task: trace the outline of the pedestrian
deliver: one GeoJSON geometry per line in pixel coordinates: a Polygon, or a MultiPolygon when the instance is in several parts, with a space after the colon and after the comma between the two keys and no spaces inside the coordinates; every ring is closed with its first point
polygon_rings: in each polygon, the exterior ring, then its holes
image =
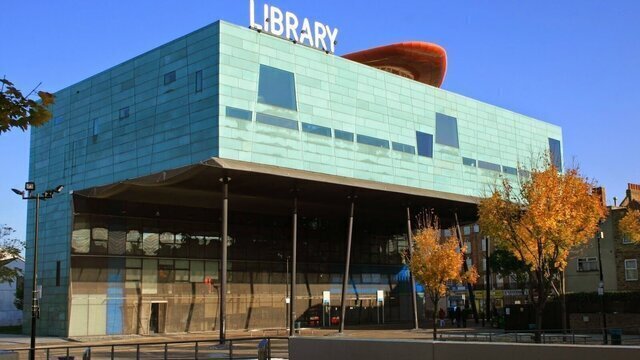
{"type": "Polygon", "coordinates": [[[445,312],[443,308],[440,308],[439,313],[438,311],[439,323],[440,327],[444,327],[445,325],[445,312]]]}
{"type": "Polygon", "coordinates": [[[448,314],[450,321],[451,324],[454,325],[455,325],[455,309],[454,307],[450,307],[449,309],[448,307],[448,314]]]}
{"type": "Polygon", "coordinates": [[[455,310],[456,324],[458,328],[461,327],[462,312],[460,306],[457,306],[455,310]]]}

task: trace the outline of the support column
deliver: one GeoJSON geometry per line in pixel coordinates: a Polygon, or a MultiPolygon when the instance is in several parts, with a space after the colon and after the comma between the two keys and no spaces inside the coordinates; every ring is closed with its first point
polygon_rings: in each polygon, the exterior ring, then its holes
{"type": "MultiPolygon", "coordinates": [[[[411,291],[411,297],[413,312],[413,317],[414,329],[419,329],[418,316],[417,306],[416,289],[415,279],[410,269],[409,270],[410,281],[411,291]]],[[[409,256],[411,257],[413,253],[413,244],[412,233],[411,218],[410,207],[408,206],[406,207],[407,223],[407,231],[409,250],[409,256]]],[[[436,314],[435,308],[433,313],[436,314]]]]}
{"type": "Polygon", "coordinates": [[[289,315],[289,336],[294,336],[295,334],[296,311],[295,307],[296,299],[296,289],[297,267],[297,227],[298,205],[297,191],[294,190],[292,221],[292,261],[290,294],[289,315]]]}
{"type": "Polygon", "coordinates": [[[220,344],[225,344],[226,322],[226,303],[227,281],[227,254],[228,232],[228,186],[230,178],[225,176],[219,180],[223,183],[222,194],[222,221],[221,228],[222,232],[221,245],[221,257],[220,280],[220,307],[219,316],[220,344]]]}
{"type": "Polygon", "coordinates": [[[348,197],[351,201],[347,239],[347,247],[345,263],[345,269],[343,277],[343,281],[341,293],[341,313],[339,330],[339,334],[343,334],[344,330],[345,319],[346,309],[346,289],[348,285],[349,275],[351,246],[352,240],[353,224],[354,218],[355,194],[348,197]]]}
{"type": "MultiPolygon", "coordinates": [[[[467,282],[466,286],[469,296],[469,300],[472,311],[473,316],[476,324],[478,324],[478,314],[476,305],[475,301],[475,297],[473,284],[467,282]]],[[[457,213],[454,213],[455,219],[457,236],[460,250],[462,250],[463,246],[463,237],[459,223],[457,213]]],[[[465,273],[469,270],[467,263],[467,258],[465,254],[463,264],[463,269],[465,273]]]]}

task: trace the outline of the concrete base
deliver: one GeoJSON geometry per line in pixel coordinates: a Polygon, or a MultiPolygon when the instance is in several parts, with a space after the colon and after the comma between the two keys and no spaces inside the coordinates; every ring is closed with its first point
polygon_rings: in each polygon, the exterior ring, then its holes
{"type": "Polygon", "coordinates": [[[547,360],[562,359],[599,360],[634,359],[640,357],[640,347],[624,346],[589,346],[534,344],[488,343],[470,342],[447,342],[411,340],[402,340],[358,339],[330,337],[318,338],[305,337],[289,339],[289,358],[293,360],[343,360],[353,359],[382,360],[392,359],[397,360],[444,360],[473,358],[473,360],[547,360]]]}

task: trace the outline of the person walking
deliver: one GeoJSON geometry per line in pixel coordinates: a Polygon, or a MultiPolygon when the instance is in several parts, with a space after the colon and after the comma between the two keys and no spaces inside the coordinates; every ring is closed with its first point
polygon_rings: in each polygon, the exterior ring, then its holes
{"type": "Polygon", "coordinates": [[[459,306],[457,306],[455,310],[456,324],[458,328],[461,327],[462,314],[461,307],[459,306]]]}
{"type": "Polygon", "coordinates": [[[439,323],[440,327],[444,327],[445,325],[445,316],[446,316],[445,312],[443,308],[440,308],[439,313],[438,311],[439,323]]]}

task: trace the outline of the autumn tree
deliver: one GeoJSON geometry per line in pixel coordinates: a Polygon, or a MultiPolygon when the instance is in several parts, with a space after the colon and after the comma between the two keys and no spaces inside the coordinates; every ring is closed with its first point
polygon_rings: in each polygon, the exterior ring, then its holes
{"type": "Polygon", "coordinates": [[[0,134],[8,131],[14,128],[19,128],[24,131],[30,126],[39,126],[47,122],[52,116],[51,112],[47,109],[47,106],[54,103],[54,96],[48,92],[40,91],[36,92],[41,101],[38,102],[29,98],[34,91],[25,96],[15,87],[13,83],[6,79],[0,79],[0,134]]]}
{"type": "MultiPolygon", "coordinates": [[[[527,264],[530,290],[529,297],[535,309],[537,329],[541,329],[543,309],[553,293],[564,296],[562,274],[567,264],[567,257],[571,249],[587,242],[596,232],[599,222],[605,215],[605,209],[599,198],[592,193],[593,183],[581,175],[577,169],[571,169],[561,172],[548,160],[541,168],[532,170],[527,178],[521,178],[517,184],[506,178],[492,190],[491,195],[481,200],[479,207],[479,224],[485,234],[494,238],[499,246],[511,252],[518,259],[527,264]]],[[[540,342],[540,334],[536,331],[536,341],[540,342]]]]}
{"type": "Polygon", "coordinates": [[[447,284],[451,282],[459,283],[464,282],[475,283],[478,277],[476,270],[472,267],[466,273],[463,271],[464,251],[460,251],[455,229],[451,229],[451,235],[447,237],[441,235],[437,219],[426,217],[417,230],[413,237],[413,247],[411,255],[407,260],[410,269],[415,279],[424,286],[425,291],[432,301],[434,308],[433,331],[433,340],[437,338],[437,308],[439,300],[446,295],[447,284]]]}
{"type": "Polygon", "coordinates": [[[635,243],[640,244],[640,210],[630,208],[625,215],[619,222],[619,229],[622,233],[625,236],[635,243]]]}

